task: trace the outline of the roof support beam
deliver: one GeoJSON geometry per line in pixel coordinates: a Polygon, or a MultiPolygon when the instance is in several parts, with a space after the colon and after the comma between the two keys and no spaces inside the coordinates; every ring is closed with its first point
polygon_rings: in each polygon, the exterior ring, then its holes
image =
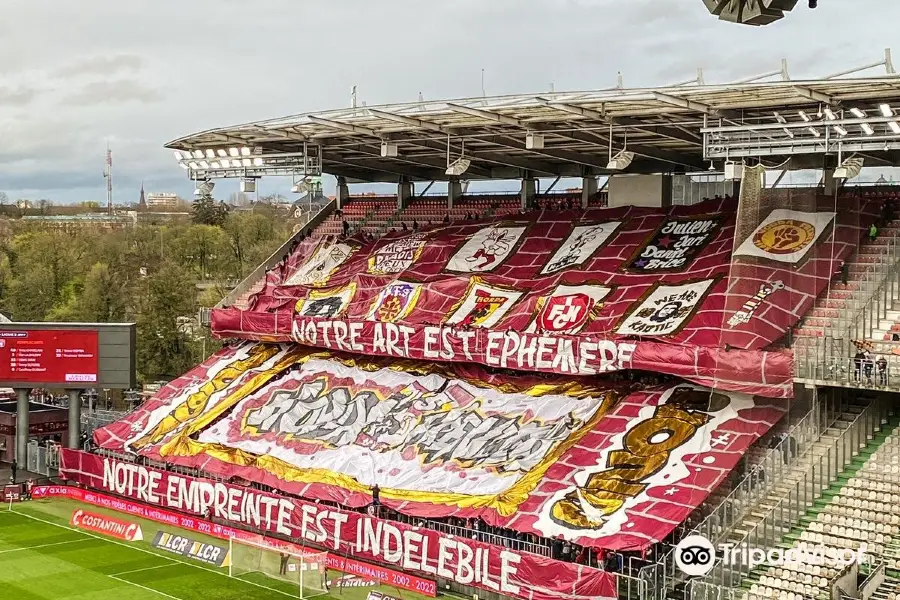
{"type": "Polygon", "coordinates": [[[363,127],[313,116],[306,117],[312,122],[325,126],[353,133],[370,136],[371,137],[378,138],[382,137],[378,133],[371,129],[363,127]]]}
{"type": "Polygon", "coordinates": [[[490,111],[453,104],[448,103],[447,107],[453,111],[481,118],[489,121],[526,128],[521,122],[516,119],[490,111]]]}
{"type": "Polygon", "coordinates": [[[541,97],[537,97],[534,99],[545,105],[561,111],[589,118],[600,121],[608,121],[606,115],[601,112],[586,108],[559,102],[552,101],[541,97]]]}
{"type": "Polygon", "coordinates": [[[421,129],[445,134],[452,133],[451,131],[435,124],[418,119],[396,114],[374,109],[368,109],[369,113],[380,118],[404,124],[421,129]]]}
{"type": "Polygon", "coordinates": [[[833,97],[802,86],[793,86],[793,88],[797,94],[807,99],[831,105],[833,106],[838,104],[837,100],[833,97]]]}
{"type": "Polygon", "coordinates": [[[710,105],[694,101],[668,94],[654,91],[652,94],[656,100],[664,103],[713,116],[716,112],[710,105]]]}
{"type": "Polygon", "coordinates": [[[607,160],[572,151],[550,149],[546,148],[538,150],[525,150],[524,145],[521,140],[500,135],[481,139],[513,149],[521,150],[536,155],[543,156],[600,169],[605,169],[607,165],[607,160]]]}
{"type": "MultiPolygon", "coordinates": [[[[445,159],[432,158],[421,156],[410,156],[401,152],[398,156],[392,159],[393,161],[406,163],[422,167],[438,169],[444,172],[447,167],[445,159]]],[[[381,158],[381,152],[380,148],[361,144],[354,148],[357,152],[368,154],[374,157],[381,158]]],[[[466,172],[481,177],[490,178],[491,174],[489,169],[485,169],[473,164],[466,172]]]]}
{"type": "Polygon", "coordinates": [[[347,166],[358,169],[363,169],[377,173],[386,173],[415,179],[430,180],[437,179],[439,175],[443,177],[444,171],[427,168],[420,169],[392,164],[386,164],[377,160],[337,158],[331,157],[322,161],[327,164],[338,164],[347,166]]]}

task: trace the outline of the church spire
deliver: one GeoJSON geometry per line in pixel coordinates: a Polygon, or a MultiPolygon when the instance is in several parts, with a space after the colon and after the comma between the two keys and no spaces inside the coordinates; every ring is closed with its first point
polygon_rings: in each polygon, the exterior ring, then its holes
{"type": "Polygon", "coordinates": [[[139,208],[140,209],[146,209],[147,207],[145,197],[145,193],[143,181],[142,181],[140,193],[139,208]]]}

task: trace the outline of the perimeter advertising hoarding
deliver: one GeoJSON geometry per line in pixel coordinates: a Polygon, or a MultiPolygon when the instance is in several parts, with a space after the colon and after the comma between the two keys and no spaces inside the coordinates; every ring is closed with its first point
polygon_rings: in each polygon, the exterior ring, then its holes
{"type": "Polygon", "coordinates": [[[38,323],[0,323],[0,387],[31,388],[35,387],[77,389],[99,388],[104,389],[130,389],[136,385],[134,352],[135,346],[135,324],[38,323]]]}

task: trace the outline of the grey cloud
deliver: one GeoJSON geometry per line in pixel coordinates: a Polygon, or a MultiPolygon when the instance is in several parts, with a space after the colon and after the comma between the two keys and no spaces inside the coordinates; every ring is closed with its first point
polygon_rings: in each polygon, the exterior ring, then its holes
{"type": "Polygon", "coordinates": [[[118,73],[139,70],[143,67],[144,61],[140,56],[129,54],[120,54],[109,56],[94,56],[81,59],[62,66],[51,71],[51,76],[66,78],[88,75],[103,75],[107,77],[118,73]]]}
{"type": "Polygon", "coordinates": [[[35,88],[23,86],[18,87],[4,87],[0,88],[0,105],[23,107],[33,103],[38,93],[35,88]]]}
{"type": "Polygon", "coordinates": [[[92,82],[84,86],[77,92],[64,99],[64,103],[82,106],[87,105],[110,104],[130,102],[151,103],[161,100],[162,96],[158,90],[145,86],[139,82],[132,80],[117,80],[113,81],[102,81],[92,82]]]}

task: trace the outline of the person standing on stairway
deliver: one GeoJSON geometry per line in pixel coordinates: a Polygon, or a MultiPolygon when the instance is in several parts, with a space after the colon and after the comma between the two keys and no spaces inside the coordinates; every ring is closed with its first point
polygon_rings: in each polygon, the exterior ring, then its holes
{"type": "Polygon", "coordinates": [[[868,234],[869,240],[870,242],[874,242],[876,239],[878,235],[878,229],[875,223],[871,223],[868,234]]]}

